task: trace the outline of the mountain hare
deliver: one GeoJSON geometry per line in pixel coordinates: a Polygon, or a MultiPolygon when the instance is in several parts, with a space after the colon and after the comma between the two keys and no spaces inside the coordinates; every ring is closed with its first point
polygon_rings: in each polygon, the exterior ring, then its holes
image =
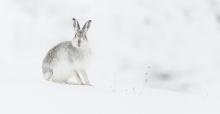
{"type": "Polygon", "coordinates": [[[84,25],[82,29],[80,29],[80,26],[78,22],[74,17],[73,19],[73,26],[75,31],[75,35],[72,40],[73,41],[65,41],[58,44],[56,46],[49,50],[46,56],[43,61],[42,68],[43,73],[44,77],[46,80],[55,82],[62,83],[77,85],[90,85],[85,69],[89,59],[90,54],[90,50],[86,34],[90,26],[91,20],[88,20],[84,25]]]}

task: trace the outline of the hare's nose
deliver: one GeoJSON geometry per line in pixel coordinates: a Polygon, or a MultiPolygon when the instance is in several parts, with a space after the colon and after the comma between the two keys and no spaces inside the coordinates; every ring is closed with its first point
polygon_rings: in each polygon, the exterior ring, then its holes
{"type": "Polygon", "coordinates": [[[78,40],[78,47],[80,47],[81,41],[82,40],[78,40]]]}

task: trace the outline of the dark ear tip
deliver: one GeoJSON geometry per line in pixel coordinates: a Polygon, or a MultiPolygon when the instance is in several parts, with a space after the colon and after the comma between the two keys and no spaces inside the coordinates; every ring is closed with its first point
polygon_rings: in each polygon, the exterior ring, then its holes
{"type": "Polygon", "coordinates": [[[73,18],[71,19],[74,21],[77,19],[73,18]]]}

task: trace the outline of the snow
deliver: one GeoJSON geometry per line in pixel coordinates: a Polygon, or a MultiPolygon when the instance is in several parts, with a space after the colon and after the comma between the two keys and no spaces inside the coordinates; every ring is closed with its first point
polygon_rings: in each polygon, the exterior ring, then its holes
{"type": "Polygon", "coordinates": [[[0,36],[0,50],[1,54],[0,59],[0,113],[5,114],[25,114],[36,113],[71,114],[75,113],[84,114],[125,114],[156,114],[167,113],[172,114],[219,113],[220,80],[219,76],[220,60],[220,48],[219,44],[220,30],[219,18],[220,8],[220,0],[104,0],[95,0],[91,1],[87,0],[36,0],[2,0],[0,4],[1,11],[0,26],[1,33],[0,36]],[[42,74],[41,67],[42,61],[47,51],[56,44],[63,41],[70,40],[74,34],[72,23],[73,16],[82,24],[90,19],[92,20],[91,27],[88,33],[88,37],[92,50],[92,59],[88,71],[89,78],[94,86],[74,86],[52,83],[45,81],[42,74]]]}

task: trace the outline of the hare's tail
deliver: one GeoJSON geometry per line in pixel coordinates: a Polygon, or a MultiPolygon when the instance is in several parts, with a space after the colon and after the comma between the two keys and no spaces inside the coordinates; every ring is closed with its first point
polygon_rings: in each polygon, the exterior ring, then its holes
{"type": "Polygon", "coordinates": [[[44,77],[46,80],[50,80],[53,74],[53,69],[49,67],[51,66],[44,64],[42,67],[44,77]]]}

